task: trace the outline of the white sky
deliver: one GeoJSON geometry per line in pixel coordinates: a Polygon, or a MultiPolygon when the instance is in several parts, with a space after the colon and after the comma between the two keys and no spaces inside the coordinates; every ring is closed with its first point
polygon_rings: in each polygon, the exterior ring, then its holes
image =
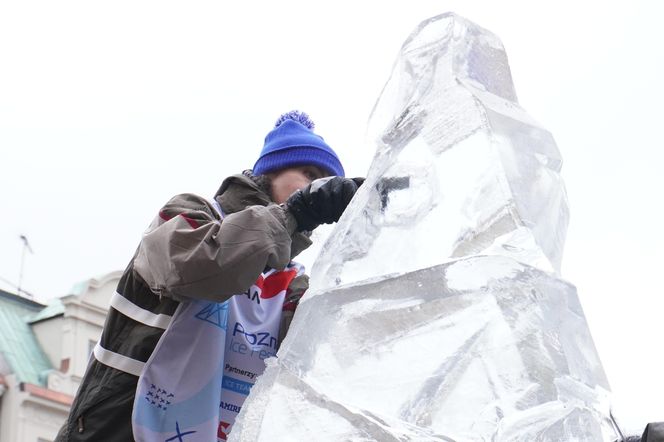
{"type": "Polygon", "coordinates": [[[506,49],[521,105],[554,135],[565,162],[563,170],[572,215],[563,263],[563,276],[577,286],[597,346],[613,388],[618,419],[639,433],[647,421],[664,420],[661,329],[664,306],[660,277],[664,261],[662,152],[660,103],[664,100],[663,6],[654,1],[568,1],[546,2],[508,1],[360,1],[312,2],[284,0],[278,2],[14,1],[0,1],[0,279],[18,282],[23,233],[28,237],[35,253],[26,257],[23,287],[42,300],[66,294],[75,282],[125,267],[144,229],[158,209],[171,195],[187,191],[211,196],[225,176],[252,166],[267,132],[279,114],[294,108],[307,111],[317,123],[317,130],[339,153],[350,176],[365,175],[373,153],[362,140],[367,117],[387,77],[401,44],[421,20],[452,10],[499,35],[506,49]]]}

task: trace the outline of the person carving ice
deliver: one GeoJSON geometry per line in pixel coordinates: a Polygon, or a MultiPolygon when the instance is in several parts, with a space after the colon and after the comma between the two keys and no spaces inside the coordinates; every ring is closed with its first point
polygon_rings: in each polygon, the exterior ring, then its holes
{"type": "Polygon", "coordinates": [[[212,200],[189,194],[178,195],[167,202],[147,229],[113,296],[103,332],[74,401],[68,418],[55,440],[60,441],[208,441],[225,439],[251,387],[264,369],[265,359],[274,355],[286,333],[298,302],[308,286],[308,278],[293,258],[311,244],[308,233],[322,223],[336,223],[364,179],[344,177],[344,170],[337,155],[315,131],[313,123],[304,112],[292,111],[281,116],[265,139],[265,144],[252,170],[226,178],[212,200]]]}

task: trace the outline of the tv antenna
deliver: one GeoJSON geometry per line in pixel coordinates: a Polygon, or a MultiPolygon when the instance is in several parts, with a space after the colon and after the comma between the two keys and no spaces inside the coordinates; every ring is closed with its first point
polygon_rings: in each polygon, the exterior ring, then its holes
{"type": "MultiPolygon", "coordinates": [[[[20,239],[22,240],[23,244],[20,269],[17,289],[17,293],[20,297],[22,290],[21,290],[23,275],[26,251],[30,251],[30,254],[34,254],[34,253],[30,245],[26,236],[24,235],[20,235],[20,239]]],[[[30,293],[24,291],[22,292],[30,298],[33,296],[30,293]]]]}

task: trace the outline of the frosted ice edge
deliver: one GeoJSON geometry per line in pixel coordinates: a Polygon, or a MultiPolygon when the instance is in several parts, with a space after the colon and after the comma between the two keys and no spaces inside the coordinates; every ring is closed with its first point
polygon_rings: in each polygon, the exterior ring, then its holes
{"type": "MultiPolygon", "coordinates": [[[[281,398],[279,402],[269,402],[266,407],[260,408],[254,403],[250,404],[252,411],[258,409],[262,412],[260,423],[268,428],[256,430],[255,422],[248,423],[254,417],[250,410],[238,418],[238,422],[248,422],[244,425],[236,425],[240,430],[233,430],[229,441],[313,440],[322,441],[355,440],[378,441],[452,441],[453,439],[440,435],[433,434],[430,430],[385,416],[376,415],[366,410],[362,410],[336,402],[313,388],[301,379],[294,375],[284,366],[272,365],[269,380],[270,395],[281,398]],[[299,428],[294,428],[287,424],[292,421],[291,416],[297,416],[299,428]]],[[[264,389],[264,382],[259,381],[254,388],[264,389]]]]}

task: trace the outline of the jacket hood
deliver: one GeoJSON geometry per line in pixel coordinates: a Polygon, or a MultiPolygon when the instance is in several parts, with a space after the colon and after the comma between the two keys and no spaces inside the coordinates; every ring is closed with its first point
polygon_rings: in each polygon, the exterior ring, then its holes
{"type": "Polygon", "coordinates": [[[266,206],[272,202],[269,196],[248,176],[244,174],[237,174],[229,177],[224,180],[215,195],[215,198],[219,203],[226,214],[234,213],[242,210],[249,206],[256,205],[266,206]]]}

